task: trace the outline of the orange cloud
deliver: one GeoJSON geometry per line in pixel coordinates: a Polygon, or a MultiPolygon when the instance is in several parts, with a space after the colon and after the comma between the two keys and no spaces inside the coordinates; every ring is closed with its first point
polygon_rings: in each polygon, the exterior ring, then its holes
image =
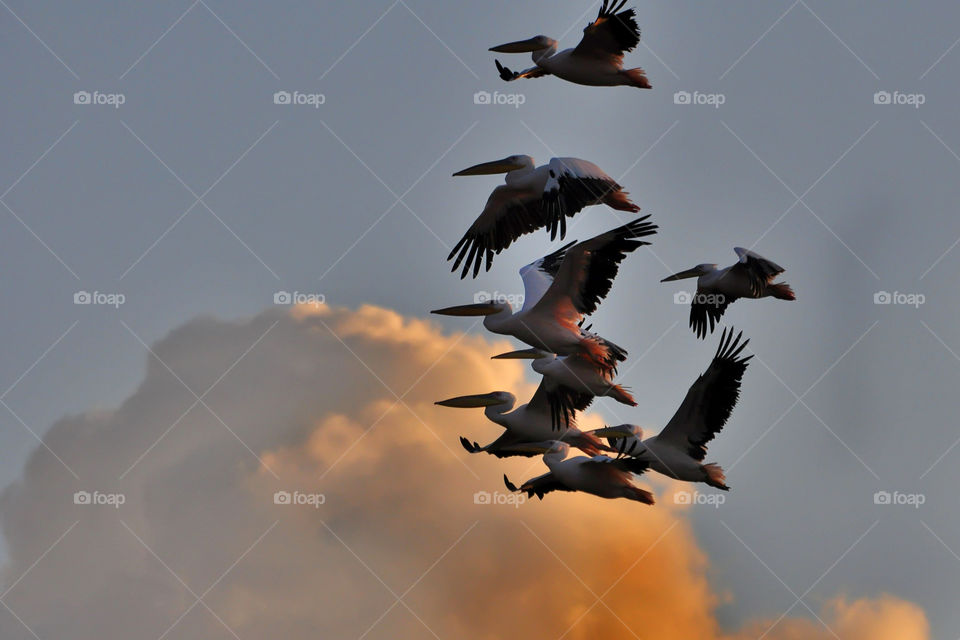
{"type": "MultiPolygon", "coordinates": [[[[0,501],[0,517],[11,555],[4,577],[8,586],[22,576],[4,600],[21,620],[0,610],[0,637],[68,637],[78,640],[120,637],[215,638],[417,637],[490,638],[689,638],[724,640],[756,638],[770,627],[780,612],[763,611],[736,631],[721,629],[715,614],[722,590],[707,579],[710,561],[698,544],[686,511],[665,498],[655,507],[567,493],[517,505],[504,491],[500,478],[505,471],[516,481],[541,472],[540,461],[466,454],[457,443],[461,434],[485,443],[500,433],[480,412],[439,408],[432,402],[451,395],[506,389],[523,399],[534,392],[522,362],[488,359],[511,346],[476,336],[444,334],[435,324],[372,306],[350,309],[319,306],[266,312],[242,324],[199,319],[179,329],[152,348],[163,362],[200,393],[229,370],[199,405],[183,413],[195,400],[164,367],[152,361],[140,389],[115,411],[66,418],[51,429],[45,442],[81,477],[76,481],[47,450],[37,449],[21,482],[7,490],[0,501]],[[119,508],[72,504],[75,490],[122,492],[127,502],[119,508]],[[477,504],[476,492],[488,492],[491,504],[477,504]],[[276,492],[290,496],[291,504],[275,504],[276,492]]],[[[844,639],[928,638],[927,620],[921,608],[894,596],[865,594],[855,600],[842,596],[827,601],[820,617],[844,639]]],[[[817,620],[792,617],[781,620],[765,637],[775,640],[833,638],[817,620]]],[[[655,482],[661,497],[674,483],[655,482]]]]}

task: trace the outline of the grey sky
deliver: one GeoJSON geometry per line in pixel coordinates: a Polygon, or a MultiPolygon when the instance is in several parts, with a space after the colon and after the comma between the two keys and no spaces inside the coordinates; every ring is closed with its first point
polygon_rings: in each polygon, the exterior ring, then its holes
{"type": "MultiPolygon", "coordinates": [[[[5,355],[0,364],[0,431],[0,485],[16,480],[39,435],[63,415],[116,406],[141,382],[150,344],[197,315],[242,318],[269,307],[277,290],[323,293],[332,305],[378,304],[411,316],[472,299],[475,291],[518,291],[517,269],[551,248],[542,233],[520,240],[477,281],[458,281],[443,260],[499,179],[449,177],[458,168],[515,153],[589,158],[619,180],[661,228],[651,249],[628,259],[594,326],[632,352],[622,382],[633,389],[641,406],[628,411],[604,402],[598,409],[607,419],[660,429],[712,354],[717,336],[699,343],[686,327],[687,309],[671,302],[678,288],[657,283],[666,274],[702,262],[731,263],[734,245],[751,246],[785,267],[799,302],[739,303],[723,319],[746,332],[756,353],[734,418],[709,451],[725,467],[733,490],[722,510],[697,509],[696,530],[720,581],[738,596],[719,613],[732,623],[753,612],[781,612],[816,582],[816,593],[888,591],[926,608],[936,638],[959,633],[960,526],[951,489],[960,481],[956,440],[956,391],[960,368],[957,295],[960,172],[959,5],[951,2],[637,2],[643,41],[627,62],[646,68],[654,90],[590,89],[550,78],[506,84],[497,79],[489,46],[543,32],[573,46],[597,1],[536,2],[203,2],[106,4],[8,1],[0,10],[0,69],[5,87],[0,165],[0,288],[5,355]],[[118,309],[73,304],[76,290],[123,293],[127,301],[118,309]],[[925,494],[921,509],[873,504],[876,490],[925,494]],[[320,108],[272,103],[276,90],[324,94],[320,108]],[[522,93],[521,107],[473,104],[475,91],[522,93]],[[922,307],[873,304],[880,290],[924,294],[922,307]],[[75,105],[75,91],[124,94],[123,106],[75,105]],[[676,91],[724,94],[722,107],[674,104],[676,91]],[[924,95],[923,106],[874,104],[877,91],[924,95]]],[[[599,207],[578,215],[570,239],[596,234],[623,219],[599,207]]],[[[498,55],[510,66],[525,66],[528,57],[498,55]]],[[[450,331],[468,326],[451,319],[442,323],[450,331]]]]}

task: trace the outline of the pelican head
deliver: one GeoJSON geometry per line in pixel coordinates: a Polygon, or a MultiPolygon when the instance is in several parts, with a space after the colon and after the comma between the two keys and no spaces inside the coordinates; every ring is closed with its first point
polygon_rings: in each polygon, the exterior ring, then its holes
{"type": "Polygon", "coordinates": [[[452,175],[457,176],[493,175],[512,172],[517,170],[534,168],[535,164],[534,160],[531,156],[523,155],[512,155],[502,159],[478,164],[457,172],[452,175]]]}
{"type": "Polygon", "coordinates": [[[486,302],[448,307],[430,311],[434,314],[450,316],[489,316],[503,312],[512,313],[512,308],[509,303],[500,301],[491,301],[486,302]]]}
{"type": "Polygon", "coordinates": [[[460,396],[436,402],[434,403],[437,405],[456,408],[472,408],[489,407],[501,405],[513,405],[515,398],[511,393],[503,391],[489,392],[491,393],[460,396]]]}
{"type": "Polygon", "coordinates": [[[556,41],[544,35],[539,35],[529,39],[507,43],[490,48],[488,51],[504,53],[525,53],[538,51],[556,46],[556,41]]]}
{"type": "Polygon", "coordinates": [[[717,264],[704,263],[696,266],[690,269],[676,273],[660,281],[662,282],[675,281],[695,277],[697,277],[711,273],[717,270],[717,264]]]}
{"type": "Polygon", "coordinates": [[[529,359],[534,360],[554,357],[554,354],[535,348],[528,348],[499,354],[491,357],[491,359],[529,359]]]}

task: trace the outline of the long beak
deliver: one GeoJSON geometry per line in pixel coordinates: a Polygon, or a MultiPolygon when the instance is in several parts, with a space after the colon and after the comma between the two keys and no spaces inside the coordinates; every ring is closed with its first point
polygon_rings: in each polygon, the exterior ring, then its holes
{"type": "Polygon", "coordinates": [[[487,175],[502,174],[522,168],[522,165],[514,162],[510,162],[506,159],[492,161],[478,164],[452,174],[454,176],[464,176],[487,175]]]}
{"type": "Polygon", "coordinates": [[[461,396],[435,402],[436,405],[457,408],[476,408],[498,405],[501,402],[491,393],[487,394],[480,394],[461,396]]]}
{"type": "Polygon", "coordinates": [[[675,281],[700,276],[700,271],[696,268],[692,268],[687,270],[679,272],[661,280],[661,282],[675,281]]]}
{"type": "Polygon", "coordinates": [[[547,357],[548,353],[535,348],[528,348],[495,355],[490,359],[538,359],[547,357]]]}
{"type": "Polygon", "coordinates": [[[602,438],[625,438],[632,435],[620,427],[605,427],[603,428],[591,431],[592,435],[602,438]]]}
{"type": "Polygon", "coordinates": [[[542,39],[535,37],[529,39],[507,43],[490,48],[488,51],[504,53],[524,53],[536,51],[546,48],[543,43],[542,39]]]}
{"type": "Polygon", "coordinates": [[[484,303],[480,303],[456,306],[449,307],[430,311],[434,314],[450,316],[484,316],[497,313],[501,310],[489,301],[484,303]]]}

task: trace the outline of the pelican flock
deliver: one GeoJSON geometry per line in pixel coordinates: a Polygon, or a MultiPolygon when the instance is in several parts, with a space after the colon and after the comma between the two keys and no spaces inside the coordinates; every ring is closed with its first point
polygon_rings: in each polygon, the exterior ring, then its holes
{"type": "MultiPolygon", "coordinates": [[[[653,505],[654,494],[633,484],[636,478],[649,470],[681,482],[702,483],[719,490],[730,490],[722,466],[706,460],[707,446],[726,425],[740,397],[741,383],[752,355],[743,355],[750,341],[741,333],[725,327],[709,366],[688,389],[673,417],[656,435],[646,437],[641,427],[627,423],[584,432],[577,426],[577,415],[599,398],[609,398],[630,408],[653,399],[639,398],[616,380],[619,366],[627,360],[627,350],[583,324],[610,293],[622,262],[641,247],[649,246],[658,229],[647,214],[581,242],[572,241],[519,269],[525,295],[520,310],[500,299],[432,310],[438,315],[482,317],[485,330],[524,342],[528,347],[491,356],[495,359],[529,359],[541,382],[529,402],[518,405],[516,395],[504,390],[457,396],[435,403],[450,408],[483,408],[487,419],[503,428],[503,434],[484,446],[462,435],[459,442],[470,454],[485,453],[499,457],[540,456],[548,471],[515,486],[504,473],[506,489],[541,498],[554,491],[581,492],[608,499],[621,498],[653,505]],[[578,448],[583,455],[570,456],[570,448],[578,448]]],[[[544,228],[552,241],[566,239],[566,220],[590,206],[605,205],[619,212],[636,213],[640,210],[620,184],[592,162],[570,157],[553,158],[541,167],[528,155],[512,155],[455,172],[454,176],[506,174],[504,184],[494,188],[481,212],[446,258],[463,279],[491,269],[494,257],[525,235],[544,228]]],[[[603,0],[597,19],[587,25],[578,47],[557,52],[557,42],[544,35],[491,48],[491,52],[531,53],[535,66],[517,73],[495,61],[502,78],[508,81],[552,75],[580,85],[651,87],[642,69],[623,69],[623,54],[636,48],[640,35],[634,8],[624,10],[625,0],[603,0]]],[[[664,278],[661,283],[697,277],[696,294],[689,294],[691,329],[701,340],[715,329],[729,304],[740,298],[796,300],[791,286],[774,280],[785,269],[751,250],[737,247],[738,262],[726,268],[704,263],[664,278]]]]}

